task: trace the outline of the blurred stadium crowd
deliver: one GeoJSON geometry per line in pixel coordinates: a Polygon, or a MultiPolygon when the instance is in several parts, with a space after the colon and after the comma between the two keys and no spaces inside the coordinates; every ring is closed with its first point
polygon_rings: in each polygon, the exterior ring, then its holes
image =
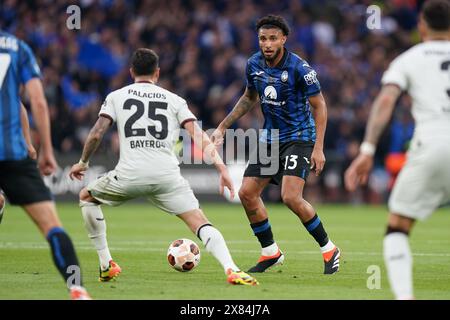
{"type": "MultiPolygon", "coordinates": [[[[342,173],[356,153],[363,134],[371,104],[379,89],[382,74],[394,57],[419,41],[416,26],[418,1],[412,0],[373,1],[281,0],[214,0],[140,0],[132,1],[116,0],[78,0],[81,11],[81,30],[68,30],[66,8],[75,1],[29,0],[1,0],[0,13],[0,28],[16,35],[30,45],[39,60],[51,115],[53,143],[57,151],[64,153],[79,152],[91,126],[96,119],[101,102],[108,93],[131,82],[128,72],[128,60],[134,49],[141,47],[153,48],[160,56],[161,78],[160,85],[186,98],[192,110],[203,122],[203,129],[214,128],[232,108],[244,89],[246,59],[259,48],[254,27],[256,20],[267,14],[279,14],[286,18],[292,29],[286,47],[305,59],[316,69],[328,106],[328,124],[325,142],[327,161],[326,170],[320,179],[310,176],[307,198],[320,201],[349,201],[349,196],[342,189],[342,173]],[[373,3],[382,9],[381,29],[369,30],[366,25],[366,7],[373,3]]],[[[395,116],[377,152],[378,169],[374,173],[369,187],[359,195],[351,195],[351,201],[383,202],[390,176],[385,166],[385,156],[394,153],[393,162],[387,165],[393,172],[400,158],[394,155],[404,151],[413,128],[408,97],[404,96],[399,101],[395,116]]],[[[263,124],[259,108],[255,108],[235,125],[240,128],[258,128],[263,124]]],[[[118,134],[112,129],[102,147],[104,152],[118,153],[118,134]]],[[[276,193],[267,195],[276,199],[276,193]]]]}

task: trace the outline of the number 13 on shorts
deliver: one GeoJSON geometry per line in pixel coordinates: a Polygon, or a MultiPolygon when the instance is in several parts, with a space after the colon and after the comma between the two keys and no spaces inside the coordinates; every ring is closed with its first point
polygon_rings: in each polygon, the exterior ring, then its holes
{"type": "Polygon", "coordinates": [[[285,159],[284,170],[288,170],[287,169],[291,170],[297,168],[298,163],[297,158],[298,160],[298,155],[289,155],[285,157],[285,159]]]}

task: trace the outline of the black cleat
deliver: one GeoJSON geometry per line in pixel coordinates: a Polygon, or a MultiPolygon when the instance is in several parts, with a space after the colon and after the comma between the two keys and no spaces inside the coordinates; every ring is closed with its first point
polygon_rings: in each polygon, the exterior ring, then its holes
{"type": "Polygon", "coordinates": [[[324,274],[333,274],[339,271],[340,259],[340,252],[339,248],[336,247],[334,252],[332,256],[329,261],[324,261],[324,274]]]}
{"type": "Polygon", "coordinates": [[[284,261],[284,255],[280,250],[276,255],[268,257],[264,256],[261,256],[257,264],[248,270],[247,272],[252,273],[262,273],[266,271],[268,269],[274,266],[278,265],[282,265],[284,261]]]}

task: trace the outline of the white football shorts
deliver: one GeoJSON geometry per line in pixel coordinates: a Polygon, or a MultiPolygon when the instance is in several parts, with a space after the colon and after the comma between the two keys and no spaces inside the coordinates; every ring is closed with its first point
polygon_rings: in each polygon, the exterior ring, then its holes
{"type": "Polygon", "coordinates": [[[192,190],[187,180],[180,175],[174,177],[172,181],[166,183],[142,185],[131,184],[127,181],[122,181],[117,176],[116,172],[112,170],[105,175],[88,184],[87,189],[91,195],[93,197],[100,202],[112,206],[118,206],[129,200],[141,197],[145,197],[159,208],[171,214],[177,215],[183,213],[199,208],[199,203],[192,190]]]}
{"type": "Polygon", "coordinates": [[[440,142],[436,141],[431,141],[427,143],[412,140],[411,149],[408,153],[407,161],[396,180],[394,187],[389,200],[389,209],[391,213],[394,213],[414,219],[423,220],[427,218],[441,205],[450,202],[450,143],[445,141],[440,142]]]}

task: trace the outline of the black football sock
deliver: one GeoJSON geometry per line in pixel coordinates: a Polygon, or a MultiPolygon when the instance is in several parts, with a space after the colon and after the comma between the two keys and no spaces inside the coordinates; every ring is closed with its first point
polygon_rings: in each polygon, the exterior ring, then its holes
{"type": "Polygon", "coordinates": [[[47,240],[51,246],[51,250],[54,262],[57,268],[69,287],[72,285],[82,285],[81,270],[79,264],[72,242],[67,234],[63,229],[59,227],[55,227],[48,232],[47,236],[47,240]]]}
{"type": "Polygon", "coordinates": [[[327,244],[329,240],[321,221],[317,214],[315,214],[315,216],[311,219],[305,223],[303,223],[304,226],[307,230],[313,237],[321,247],[323,247],[327,244]]]}
{"type": "Polygon", "coordinates": [[[268,247],[274,243],[273,234],[271,230],[271,226],[268,220],[269,219],[266,219],[260,222],[250,224],[255,236],[257,237],[260,243],[262,248],[268,247]]]}

